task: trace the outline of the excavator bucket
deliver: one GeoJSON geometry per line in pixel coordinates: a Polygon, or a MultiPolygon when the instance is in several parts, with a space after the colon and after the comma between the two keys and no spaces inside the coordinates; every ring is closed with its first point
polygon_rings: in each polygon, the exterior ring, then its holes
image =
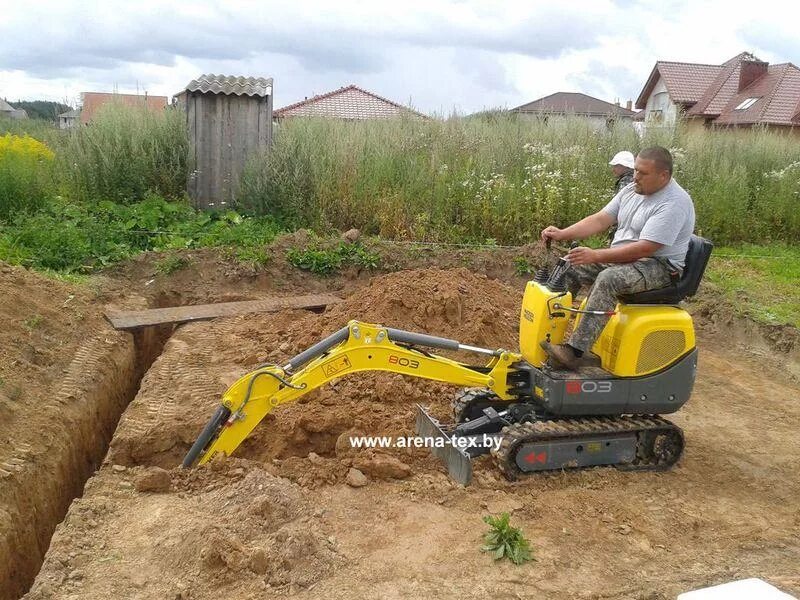
{"type": "Polygon", "coordinates": [[[422,406],[418,404],[415,429],[418,436],[426,439],[426,445],[431,447],[433,455],[445,462],[450,478],[465,486],[471,483],[473,474],[470,454],[453,444],[453,437],[444,430],[438,421],[429,414],[422,406]]]}

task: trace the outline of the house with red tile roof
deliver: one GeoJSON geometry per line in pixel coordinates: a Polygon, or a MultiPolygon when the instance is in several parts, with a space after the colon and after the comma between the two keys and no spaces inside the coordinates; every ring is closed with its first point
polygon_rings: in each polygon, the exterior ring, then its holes
{"type": "Polygon", "coordinates": [[[85,92],[81,94],[82,98],[82,106],[80,114],[80,120],[81,124],[89,123],[96,115],[101,106],[112,102],[131,107],[139,106],[144,107],[151,111],[158,112],[162,111],[168,106],[168,98],[165,96],[155,96],[147,95],[89,92],[85,92]]]}
{"type": "Polygon", "coordinates": [[[636,116],[647,124],[672,125],[681,114],[691,125],[744,126],[763,125],[776,128],[787,128],[800,133],[800,68],[791,63],[768,64],[746,51],[719,65],[657,61],[636,103],[636,107],[644,110],[636,116]]]}
{"type": "Polygon", "coordinates": [[[427,119],[430,118],[408,107],[399,104],[354,85],[350,85],[327,93],[314,96],[284,107],[274,111],[273,116],[277,119],[300,117],[317,117],[348,120],[386,119],[404,117],[427,119]]]}

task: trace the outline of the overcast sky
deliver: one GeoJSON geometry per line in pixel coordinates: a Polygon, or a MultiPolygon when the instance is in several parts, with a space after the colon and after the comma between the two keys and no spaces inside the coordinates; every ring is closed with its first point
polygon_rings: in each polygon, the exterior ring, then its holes
{"type": "Polygon", "coordinates": [[[610,101],[635,100],[657,59],[718,64],[747,49],[768,62],[800,62],[800,36],[796,32],[800,2],[769,0],[743,3],[740,10],[732,0],[589,1],[407,0],[400,2],[231,0],[184,3],[174,0],[103,1],[43,0],[36,2],[4,2],[0,12],[0,96],[9,100],[40,99],[75,102],[84,90],[173,96],[202,73],[274,77],[275,108],[352,83],[427,113],[471,112],[492,107],[514,107],[558,91],[579,91],[610,101]]]}

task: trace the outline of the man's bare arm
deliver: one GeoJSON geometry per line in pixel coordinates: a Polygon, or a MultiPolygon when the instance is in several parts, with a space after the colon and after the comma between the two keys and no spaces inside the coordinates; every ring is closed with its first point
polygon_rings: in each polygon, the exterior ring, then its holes
{"type": "Polygon", "coordinates": [[[595,263],[628,263],[633,262],[642,258],[650,257],[663,245],[659,243],[646,240],[640,240],[610,248],[600,249],[594,249],[582,247],[572,249],[567,256],[571,264],[575,265],[595,263]]]}
{"type": "Polygon", "coordinates": [[[601,210],[564,229],[559,229],[552,226],[548,227],[542,231],[542,240],[551,239],[558,241],[580,240],[605,231],[614,224],[615,219],[605,212],[601,210]]]}

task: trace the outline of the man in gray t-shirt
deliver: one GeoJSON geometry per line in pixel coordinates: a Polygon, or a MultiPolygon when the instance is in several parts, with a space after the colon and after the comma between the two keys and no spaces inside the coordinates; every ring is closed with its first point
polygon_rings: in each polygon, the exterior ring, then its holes
{"type": "MultiPolygon", "coordinates": [[[[606,230],[616,223],[618,227],[610,248],[596,250],[585,247],[573,248],[567,256],[572,267],[567,273],[568,286],[574,296],[583,285],[592,285],[585,310],[608,313],[613,311],[620,295],[661,288],[671,284],[671,272],[682,271],[695,221],[694,205],[689,195],[672,178],[672,158],[668,150],[659,146],[641,150],[635,161],[634,182],[621,190],[602,210],[564,229],[550,226],[541,231],[542,240],[566,241],[586,238],[606,230]]],[[[609,319],[610,314],[585,314],[566,344],[553,345],[546,342],[541,343],[553,363],[574,369],[583,353],[591,349],[609,319]]]]}

